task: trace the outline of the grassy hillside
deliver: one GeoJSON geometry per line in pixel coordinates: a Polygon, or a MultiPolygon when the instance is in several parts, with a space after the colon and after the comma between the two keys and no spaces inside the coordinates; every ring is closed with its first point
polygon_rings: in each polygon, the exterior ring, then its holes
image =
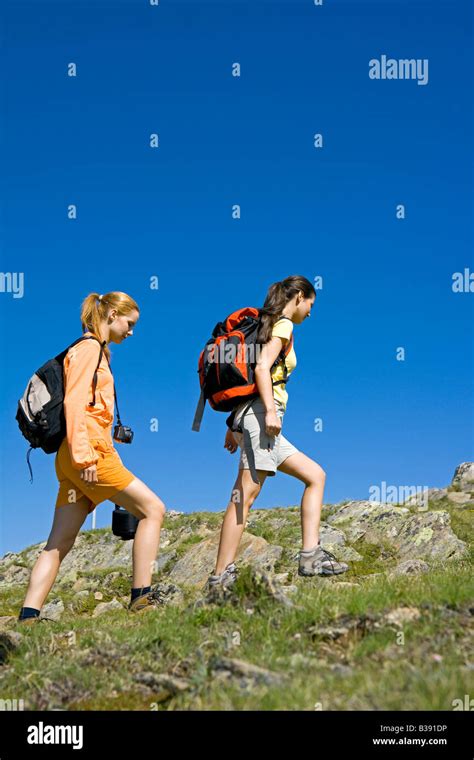
{"type": "MultiPolygon", "coordinates": [[[[343,518],[347,504],[324,506],[322,540],[338,557],[349,561],[350,571],[336,578],[299,578],[295,556],[300,544],[299,507],[252,510],[245,535],[243,560],[237,584],[229,595],[206,598],[199,575],[211,570],[222,514],[197,513],[167,517],[154,581],[162,590],[163,604],[152,612],[132,616],[127,610],[131,579],[130,542],[122,542],[106,530],[83,532],[61,569],[60,576],[48,599],[55,622],[46,621],[26,630],[15,621],[25,593],[30,568],[42,544],[2,559],[0,594],[0,678],[2,699],[24,699],[24,709],[167,710],[199,709],[302,710],[452,710],[452,701],[473,693],[473,508],[461,508],[444,499],[431,503],[414,537],[412,555],[393,538],[373,531],[384,520],[399,520],[399,515],[380,511],[370,526],[352,515],[349,531],[343,518]],[[465,543],[449,555],[427,548],[427,520],[442,512],[453,540],[465,543]],[[353,529],[363,524],[365,533],[357,538],[353,529]],[[108,558],[101,568],[100,557],[108,558]]],[[[419,517],[415,505],[401,512],[404,524],[419,517]]]]}

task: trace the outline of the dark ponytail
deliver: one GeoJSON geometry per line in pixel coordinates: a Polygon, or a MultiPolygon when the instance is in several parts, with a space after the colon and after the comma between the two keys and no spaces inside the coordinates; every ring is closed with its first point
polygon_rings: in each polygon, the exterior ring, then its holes
{"type": "Polygon", "coordinates": [[[290,276],[279,282],[273,283],[269,289],[263,306],[261,309],[260,322],[261,322],[257,338],[258,343],[263,344],[267,343],[271,337],[273,326],[281,316],[285,306],[298,292],[302,291],[305,298],[309,298],[317,293],[308,278],[298,275],[290,276]]]}

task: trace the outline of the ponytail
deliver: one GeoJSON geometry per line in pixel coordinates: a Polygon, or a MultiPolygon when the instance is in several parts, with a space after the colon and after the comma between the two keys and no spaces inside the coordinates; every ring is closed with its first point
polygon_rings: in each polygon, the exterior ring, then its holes
{"type": "Polygon", "coordinates": [[[273,326],[281,316],[285,306],[297,293],[302,291],[305,298],[309,298],[317,293],[308,278],[298,275],[290,276],[279,282],[273,283],[268,290],[266,298],[263,306],[260,310],[260,326],[256,341],[261,344],[267,343],[271,338],[273,326]]]}
{"type": "MultiPolygon", "coordinates": [[[[104,295],[96,293],[91,293],[82,301],[80,316],[83,331],[88,331],[95,335],[102,342],[105,340],[101,333],[101,322],[106,320],[110,309],[116,309],[119,315],[124,315],[129,313],[134,310],[140,311],[138,305],[128,294],[118,291],[113,291],[104,295]]],[[[111,357],[110,350],[107,343],[104,348],[104,352],[110,362],[111,357]]]]}

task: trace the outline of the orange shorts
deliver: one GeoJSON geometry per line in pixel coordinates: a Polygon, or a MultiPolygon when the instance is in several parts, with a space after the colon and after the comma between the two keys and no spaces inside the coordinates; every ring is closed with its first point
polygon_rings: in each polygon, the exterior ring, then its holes
{"type": "Polygon", "coordinates": [[[59,488],[55,508],[60,507],[79,500],[84,495],[91,501],[89,513],[93,511],[98,504],[105,500],[112,499],[120,491],[129,485],[135,477],[124,465],[112,442],[104,438],[93,438],[89,441],[100,459],[96,462],[98,482],[91,484],[85,482],[80,478],[81,471],[73,467],[66,438],[64,438],[56,455],[55,466],[57,477],[59,481],[59,488]]]}

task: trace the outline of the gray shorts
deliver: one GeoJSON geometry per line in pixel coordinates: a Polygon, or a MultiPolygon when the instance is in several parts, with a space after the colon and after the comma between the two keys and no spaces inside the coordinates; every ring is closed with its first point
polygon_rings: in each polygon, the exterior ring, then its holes
{"type": "MultiPolygon", "coordinates": [[[[242,432],[234,432],[234,436],[241,450],[239,469],[252,469],[249,463],[247,453],[244,446],[244,435],[246,435],[251,447],[251,454],[254,460],[255,470],[264,470],[270,475],[275,475],[277,469],[287,457],[294,453],[298,453],[298,449],[285,438],[281,432],[276,436],[268,436],[265,430],[265,407],[259,395],[251,404],[242,420],[242,432]]],[[[234,427],[240,426],[242,415],[249,402],[247,400],[238,406],[236,412],[234,420],[234,427]]],[[[277,415],[282,422],[285,409],[275,400],[277,415]]]]}

